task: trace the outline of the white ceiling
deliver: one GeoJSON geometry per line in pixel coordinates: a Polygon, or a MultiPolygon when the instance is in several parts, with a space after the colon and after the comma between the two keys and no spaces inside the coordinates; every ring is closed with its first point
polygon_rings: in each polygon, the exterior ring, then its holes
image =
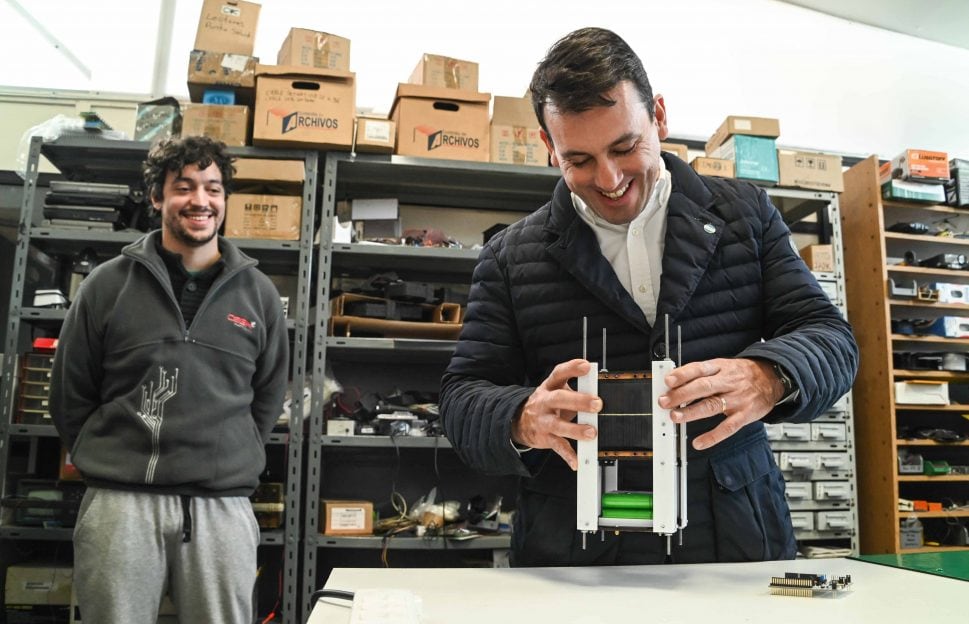
{"type": "Polygon", "coordinates": [[[954,46],[969,49],[969,4],[964,0],[847,0],[780,0],[785,2],[855,22],[954,46]]]}

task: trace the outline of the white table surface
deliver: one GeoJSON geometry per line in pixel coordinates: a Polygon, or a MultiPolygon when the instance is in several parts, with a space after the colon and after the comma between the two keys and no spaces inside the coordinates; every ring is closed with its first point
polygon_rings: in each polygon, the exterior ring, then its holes
{"type": "MultiPolygon", "coordinates": [[[[804,559],[792,561],[710,564],[564,568],[466,569],[442,568],[412,569],[337,568],[329,575],[326,588],[352,591],[370,588],[408,589],[422,600],[422,624],[627,624],[717,623],[822,624],[894,623],[969,624],[969,582],[923,573],[847,559],[804,559]],[[768,590],[771,576],[782,576],[786,572],[852,576],[853,590],[834,597],[807,598],[771,595],[768,590]]],[[[306,624],[343,624],[350,620],[350,602],[323,598],[316,605],[306,624]]]]}

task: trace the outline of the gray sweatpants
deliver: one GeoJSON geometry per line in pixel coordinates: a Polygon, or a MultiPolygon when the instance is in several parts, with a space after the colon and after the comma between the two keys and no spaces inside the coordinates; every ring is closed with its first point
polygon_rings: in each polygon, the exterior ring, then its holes
{"type": "Polygon", "coordinates": [[[244,497],[193,497],[188,499],[191,522],[190,541],[184,541],[185,515],[181,497],[89,487],[84,496],[74,532],[74,586],[83,621],[101,624],[155,624],[162,596],[168,591],[177,611],[179,624],[248,624],[253,620],[252,599],[256,573],[256,552],[259,541],[259,528],[248,499],[244,497]]]}

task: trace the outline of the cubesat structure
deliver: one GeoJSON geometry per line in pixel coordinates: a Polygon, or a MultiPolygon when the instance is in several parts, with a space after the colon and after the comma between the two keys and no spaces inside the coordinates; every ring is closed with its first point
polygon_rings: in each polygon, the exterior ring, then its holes
{"type": "MultiPolygon", "coordinates": [[[[687,437],[685,424],[675,425],[670,419],[669,410],[660,407],[656,400],[668,390],[664,378],[677,366],[670,357],[669,317],[665,318],[666,359],[652,361],[650,371],[609,371],[606,366],[606,334],[603,328],[602,362],[592,364],[588,373],[578,378],[577,391],[599,396],[604,404],[599,413],[578,412],[577,423],[595,426],[598,432],[596,439],[577,441],[577,528],[582,534],[584,548],[588,534],[608,530],[650,532],[666,536],[668,554],[672,535],[679,531],[682,544],[682,530],[687,524],[687,437]],[[621,471],[631,463],[651,465],[652,491],[619,490],[621,471]]],[[[583,344],[587,353],[587,321],[583,319],[583,344]]],[[[677,360],[681,349],[678,332],[677,360]]]]}

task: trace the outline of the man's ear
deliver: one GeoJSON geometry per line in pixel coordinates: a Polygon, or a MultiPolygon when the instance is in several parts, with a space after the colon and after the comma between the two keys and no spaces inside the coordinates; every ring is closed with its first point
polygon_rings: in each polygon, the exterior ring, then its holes
{"type": "Polygon", "coordinates": [[[669,135],[664,97],[660,94],[657,94],[654,98],[654,122],[656,126],[658,135],[660,140],[663,141],[667,139],[669,135]]]}
{"type": "Polygon", "coordinates": [[[550,159],[551,164],[556,167],[559,167],[559,162],[552,142],[545,130],[540,130],[540,136],[547,149],[549,153],[550,159]]]}

